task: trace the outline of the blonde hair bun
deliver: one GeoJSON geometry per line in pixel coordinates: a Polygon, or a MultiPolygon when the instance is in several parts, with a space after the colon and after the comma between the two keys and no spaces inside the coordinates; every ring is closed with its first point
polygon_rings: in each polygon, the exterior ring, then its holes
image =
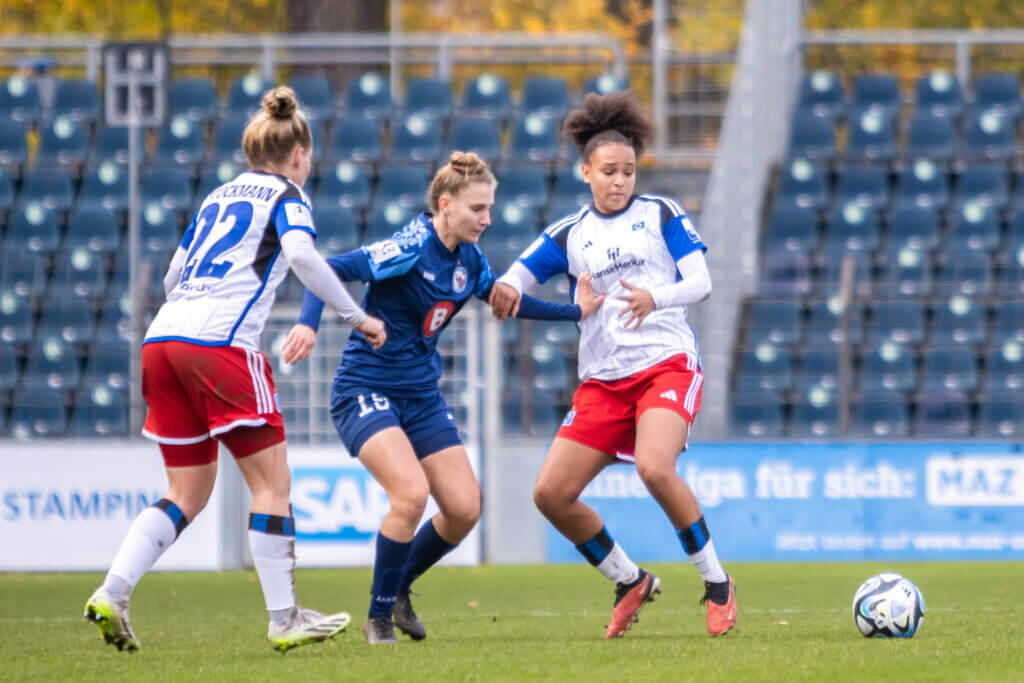
{"type": "Polygon", "coordinates": [[[292,117],[298,108],[298,104],[296,96],[294,92],[290,87],[284,86],[279,86],[265,93],[262,99],[261,106],[268,114],[274,118],[281,119],[287,119],[292,117]]]}

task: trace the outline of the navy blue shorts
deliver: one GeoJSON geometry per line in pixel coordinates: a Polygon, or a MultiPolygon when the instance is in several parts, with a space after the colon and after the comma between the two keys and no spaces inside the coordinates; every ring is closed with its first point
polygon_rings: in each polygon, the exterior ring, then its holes
{"type": "Polygon", "coordinates": [[[352,456],[357,457],[362,447],[369,438],[388,427],[398,427],[402,429],[412,444],[416,457],[420,459],[449,447],[462,444],[451,410],[440,391],[431,396],[412,398],[395,398],[369,388],[347,387],[340,391],[336,386],[332,392],[331,415],[342,442],[352,456]]]}

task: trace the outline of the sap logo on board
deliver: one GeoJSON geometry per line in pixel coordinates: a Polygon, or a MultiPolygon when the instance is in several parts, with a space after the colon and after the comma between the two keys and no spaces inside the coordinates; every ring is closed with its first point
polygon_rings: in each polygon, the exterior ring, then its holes
{"type": "Polygon", "coordinates": [[[367,541],[375,535],[389,508],[389,502],[383,488],[364,470],[345,468],[305,468],[297,467],[293,469],[292,502],[297,539],[311,541],[367,541]]]}
{"type": "Polygon", "coordinates": [[[0,520],[9,522],[70,521],[87,521],[132,520],[144,509],[160,499],[160,493],[155,491],[129,490],[123,491],[66,490],[5,490],[0,498],[0,520]]]}
{"type": "Polygon", "coordinates": [[[942,455],[930,457],[926,462],[926,498],[931,505],[977,505],[981,506],[1002,505],[1024,506],[1024,458],[1008,456],[961,456],[942,455]]]}

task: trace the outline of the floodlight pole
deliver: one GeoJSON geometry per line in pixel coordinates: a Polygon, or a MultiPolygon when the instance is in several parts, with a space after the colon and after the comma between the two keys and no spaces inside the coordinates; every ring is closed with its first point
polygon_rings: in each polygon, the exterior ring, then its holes
{"type": "Polygon", "coordinates": [[[149,277],[143,280],[139,271],[139,240],[139,79],[135,69],[131,69],[131,57],[129,54],[128,93],[128,288],[131,293],[132,306],[131,317],[132,328],[131,385],[131,397],[128,413],[128,421],[131,427],[131,434],[139,434],[142,430],[143,403],[142,398],[142,319],[145,308],[149,277]]]}

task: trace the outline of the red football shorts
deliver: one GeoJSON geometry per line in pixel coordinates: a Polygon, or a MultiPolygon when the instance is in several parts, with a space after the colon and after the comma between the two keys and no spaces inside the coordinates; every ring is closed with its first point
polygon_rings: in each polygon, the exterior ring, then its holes
{"type": "Polygon", "coordinates": [[[635,447],[637,418],[648,408],[666,408],[681,415],[690,426],[700,409],[703,377],[695,358],[686,354],[679,354],[634,375],[612,381],[588,380],[581,384],[573,397],[573,405],[556,436],[572,440],[611,455],[633,455],[635,447]]]}
{"type": "Polygon", "coordinates": [[[149,408],[142,434],[160,444],[167,466],[194,466],[216,461],[218,439],[223,442],[236,458],[244,457],[285,440],[283,421],[278,405],[270,367],[262,353],[230,346],[208,347],[180,341],[162,341],[144,344],[142,348],[142,394],[149,408]]]}

